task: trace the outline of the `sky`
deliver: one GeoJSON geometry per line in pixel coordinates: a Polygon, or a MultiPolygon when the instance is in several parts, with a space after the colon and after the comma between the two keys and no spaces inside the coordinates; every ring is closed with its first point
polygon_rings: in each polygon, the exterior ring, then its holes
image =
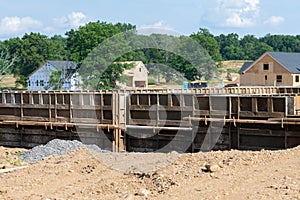
{"type": "Polygon", "coordinates": [[[35,0],[0,0],[0,40],[5,40],[14,37],[22,37],[25,33],[36,32],[49,36],[58,35],[63,35],[68,31],[82,26],[91,21],[104,21],[112,23],[130,23],[137,26],[137,30],[145,31],[161,32],[155,30],[164,30],[168,33],[172,34],[189,35],[196,32],[201,28],[207,28],[212,34],[216,35],[234,33],[238,33],[240,37],[250,34],[258,37],[262,37],[268,34],[300,35],[300,27],[298,21],[300,18],[299,6],[300,8],[300,0],[273,1],[269,0],[53,0],[49,1],[35,0]]]}

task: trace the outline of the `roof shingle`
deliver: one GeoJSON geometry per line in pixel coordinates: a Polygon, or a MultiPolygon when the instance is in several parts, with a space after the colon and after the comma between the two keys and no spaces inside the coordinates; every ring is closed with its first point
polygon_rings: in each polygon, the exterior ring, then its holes
{"type": "Polygon", "coordinates": [[[281,64],[288,70],[292,73],[300,73],[300,53],[295,53],[277,52],[269,52],[268,54],[276,60],[281,64]]]}
{"type": "Polygon", "coordinates": [[[251,66],[253,62],[245,62],[242,66],[238,73],[241,74],[250,67],[250,64],[251,66]]]}

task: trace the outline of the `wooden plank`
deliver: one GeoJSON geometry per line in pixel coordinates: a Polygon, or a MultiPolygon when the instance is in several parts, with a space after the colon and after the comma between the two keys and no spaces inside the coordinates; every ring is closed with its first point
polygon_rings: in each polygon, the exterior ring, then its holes
{"type": "Polygon", "coordinates": [[[279,130],[263,129],[250,129],[240,128],[240,134],[242,135],[246,135],[261,136],[278,137],[284,137],[285,135],[285,131],[283,130],[279,130]]]}
{"type": "Polygon", "coordinates": [[[71,123],[89,123],[100,124],[100,120],[99,119],[85,118],[72,118],[71,123]]]}
{"type": "Polygon", "coordinates": [[[3,121],[9,120],[20,121],[21,119],[21,117],[15,116],[1,115],[0,116],[0,120],[3,121]]]}
{"type": "Polygon", "coordinates": [[[284,113],[277,113],[261,112],[254,112],[243,111],[239,112],[239,117],[242,118],[281,118],[285,117],[284,113]]]}

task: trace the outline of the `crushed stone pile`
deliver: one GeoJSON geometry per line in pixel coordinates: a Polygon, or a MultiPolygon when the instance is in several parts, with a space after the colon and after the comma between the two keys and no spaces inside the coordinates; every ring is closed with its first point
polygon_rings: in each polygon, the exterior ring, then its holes
{"type": "Polygon", "coordinates": [[[106,153],[110,151],[104,150],[103,150],[96,145],[88,145],[84,144],[79,141],[75,140],[66,140],[54,139],[49,142],[45,145],[40,145],[33,148],[29,150],[22,152],[19,157],[22,161],[27,162],[37,162],[51,155],[63,155],[67,153],[72,150],[75,150],[81,148],[87,148],[96,152],[101,153],[106,153]]]}

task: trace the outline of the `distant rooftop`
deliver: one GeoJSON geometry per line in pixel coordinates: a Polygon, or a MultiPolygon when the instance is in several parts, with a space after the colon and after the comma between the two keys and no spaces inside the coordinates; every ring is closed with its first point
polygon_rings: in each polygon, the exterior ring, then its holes
{"type": "Polygon", "coordinates": [[[242,66],[238,73],[241,74],[250,67],[253,63],[254,62],[245,62],[242,66]]]}
{"type": "MultiPolygon", "coordinates": [[[[300,53],[279,52],[268,52],[264,54],[266,54],[270,56],[274,59],[280,64],[284,67],[290,72],[295,74],[296,73],[300,73],[300,53]]],[[[245,62],[239,71],[239,75],[240,74],[244,72],[250,67],[251,67],[254,62],[245,62]]]]}
{"type": "Polygon", "coordinates": [[[76,69],[76,65],[77,66],[75,62],[73,61],[58,61],[48,60],[47,62],[53,66],[58,70],[69,69],[76,69]]]}
{"type": "Polygon", "coordinates": [[[276,52],[269,52],[268,54],[285,67],[292,73],[300,73],[300,53],[294,53],[276,52]]]}

